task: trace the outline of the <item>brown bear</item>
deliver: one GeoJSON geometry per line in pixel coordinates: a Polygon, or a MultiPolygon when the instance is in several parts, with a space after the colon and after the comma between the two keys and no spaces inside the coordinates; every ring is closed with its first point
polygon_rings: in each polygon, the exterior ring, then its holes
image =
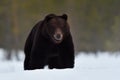
{"type": "Polygon", "coordinates": [[[63,16],[58,16],[54,14],[50,14],[46,16],[45,19],[39,22],[34,26],[29,35],[26,41],[24,49],[25,57],[24,64],[24,68],[25,70],[42,69],[44,68],[44,66],[48,65],[49,69],[53,69],[54,68],[58,69],[73,68],[74,66],[74,47],[72,37],[70,31],[70,27],[67,21],[67,17],[68,18],[66,14],[61,15],[63,16]]]}

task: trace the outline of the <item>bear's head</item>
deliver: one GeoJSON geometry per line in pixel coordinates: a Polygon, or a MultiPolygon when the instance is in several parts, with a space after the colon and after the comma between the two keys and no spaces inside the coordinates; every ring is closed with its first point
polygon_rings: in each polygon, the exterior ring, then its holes
{"type": "Polygon", "coordinates": [[[60,44],[66,37],[70,32],[69,30],[69,26],[67,22],[67,16],[68,15],[64,14],[60,16],[58,16],[54,14],[50,14],[46,16],[43,22],[43,28],[42,32],[46,38],[50,40],[51,41],[56,44],[60,44]]]}

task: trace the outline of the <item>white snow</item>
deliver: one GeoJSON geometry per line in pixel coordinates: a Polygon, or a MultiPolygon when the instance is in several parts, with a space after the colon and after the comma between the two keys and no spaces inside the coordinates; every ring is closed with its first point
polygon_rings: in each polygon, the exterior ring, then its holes
{"type": "Polygon", "coordinates": [[[75,68],[73,69],[56,69],[50,70],[46,68],[44,69],[38,70],[24,71],[23,68],[23,61],[24,57],[22,51],[21,54],[21,61],[16,61],[15,59],[11,61],[3,61],[2,59],[4,52],[1,48],[0,51],[0,80],[120,80],[120,57],[119,52],[117,52],[113,55],[109,52],[98,52],[98,55],[89,54],[87,55],[83,53],[85,52],[80,52],[80,55],[76,56],[75,63],[75,68]]]}

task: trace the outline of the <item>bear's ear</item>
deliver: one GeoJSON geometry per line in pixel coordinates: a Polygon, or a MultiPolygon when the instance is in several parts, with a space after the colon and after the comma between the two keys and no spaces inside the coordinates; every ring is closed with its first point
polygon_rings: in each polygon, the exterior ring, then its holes
{"type": "Polygon", "coordinates": [[[50,14],[46,16],[45,19],[47,21],[48,21],[57,15],[54,14],[50,14]]]}
{"type": "Polygon", "coordinates": [[[67,21],[68,16],[66,15],[68,14],[63,14],[61,17],[67,21]]]}

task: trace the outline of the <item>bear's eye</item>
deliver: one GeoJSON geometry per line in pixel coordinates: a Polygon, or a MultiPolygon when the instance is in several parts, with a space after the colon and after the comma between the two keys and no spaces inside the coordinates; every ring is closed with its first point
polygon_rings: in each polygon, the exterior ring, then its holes
{"type": "Polygon", "coordinates": [[[48,26],[47,31],[48,34],[54,34],[54,28],[50,26],[48,26]]]}
{"type": "Polygon", "coordinates": [[[66,22],[62,22],[61,24],[60,22],[60,26],[63,27],[61,28],[66,27],[66,22]]]}

